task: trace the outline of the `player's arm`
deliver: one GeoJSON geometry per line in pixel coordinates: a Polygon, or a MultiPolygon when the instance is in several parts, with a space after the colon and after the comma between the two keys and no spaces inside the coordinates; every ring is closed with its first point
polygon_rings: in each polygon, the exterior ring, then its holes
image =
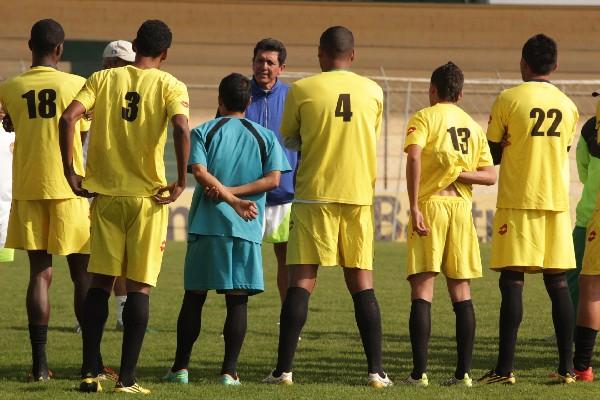
{"type": "Polygon", "coordinates": [[[274,189],[278,187],[279,185],[281,175],[281,171],[275,170],[267,173],[261,178],[257,180],[243,185],[232,187],[228,187],[228,189],[233,195],[238,196],[244,196],[263,193],[274,189]]]}
{"type": "Polygon", "coordinates": [[[495,100],[491,111],[486,135],[490,151],[494,165],[500,165],[504,148],[510,144],[509,140],[508,129],[504,108],[505,108],[502,92],[495,100]]]}
{"type": "Polygon", "coordinates": [[[219,199],[224,201],[235,210],[238,215],[246,221],[255,219],[258,214],[258,210],[254,202],[247,200],[240,199],[232,193],[215,177],[210,173],[205,165],[199,164],[191,164],[191,171],[197,182],[204,187],[218,194],[219,199]]]}
{"type": "Polygon", "coordinates": [[[175,201],[185,189],[186,185],[186,175],[190,149],[190,134],[187,116],[182,114],[175,114],[171,119],[173,130],[174,150],[175,148],[178,177],[177,181],[159,189],[157,194],[152,197],[156,203],[164,205],[175,201]],[[161,196],[165,192],[169,192],[169,196],[161,196]]]}
{"type": "Polygon", "coordinates": [[[74,99],[63,113],[59,120],[59,142],[64,174],[69,185],[76,195],[84,197],[93,197],[96,193],[91,193],[82,187],[82,183],[83,177],[75,173],[73,165],[73,150],[75,130],[77,123],[86,111],[84,105],[78,101],[74,99]]]}
{"type": "Polygon", "coordinates": [[[479,168],[475,171],[464,171],[460,173],[456,180],[458,182],[466,184],[476,184],[489,186],[495,184],[497,179],[496,169],[492,166],[484,166],[479,168]]]}
{"type": "Polygon", "coordinates": [[[411,216],[413,228],[420,236],[424,236],[428,234],[429,230],[424,221],[424,218],[419,208],[418,203],[419,184],[421,173],[421,157],[422,149],[419,145],[411,144],[406,149],[407,157],[406,172],[407,188],[409,200],[411,216]]]}

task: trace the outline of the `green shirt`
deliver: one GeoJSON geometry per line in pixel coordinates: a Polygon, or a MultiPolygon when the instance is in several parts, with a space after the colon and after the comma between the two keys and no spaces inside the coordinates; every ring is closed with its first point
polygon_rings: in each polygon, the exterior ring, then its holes
{"type": "Polygon", "coordinates": [[[593,213],[596,208],[598,193],[600,186],[600,146],[597,139],[596,118],[592,117],[586,122],[582,128],[581,135],[577,144],[576,153],[576,160],[579,179],[584,184],[581,198],[576,207],[576,226],[582,227],[586,227],[593,213]]]}

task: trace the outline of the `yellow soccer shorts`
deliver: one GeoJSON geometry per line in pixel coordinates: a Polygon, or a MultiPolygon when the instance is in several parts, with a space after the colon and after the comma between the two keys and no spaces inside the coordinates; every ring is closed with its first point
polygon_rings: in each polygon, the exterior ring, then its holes
{"type": "Polygon", "coordinates": [[[89,204],[86,198],[74,198],[70,199],[18,200],[12,201],[5,247],[9,248],[27,250],[45,250],[52,255],[66,255],[76,253],[89,254],[90,223],[89,204]]]}
{"type": "Polygon", "coordinates": [[[168,221],[168,206],[158,205],[150,197],[118,197],[99,195],[92,201],[91,212],[92,219],[91,240],[91,254],[88,271],[94,273],[112,276],[123,276],[131,280],[155,286],[161,269],[163,253],[165,247],[168,221]]]}
{"type": "Polygon", "coordinates": [[[581,275],[600,275],[600,210],[596,208],[587,226],[585,249],[582,266],[581,275]]]}
{"type": "Polygon", "coordinates": [[[407,276],[425,272],[442,273],[447,277],[453,279],[470,279],[482,277],[482,268],[477,234],[474,225],[471,212],[471,202],[460,197],[444,196],[433,196],[419,205],[426,224],[430,231],[427,236],[420,236],[412,230],[412,221],[409,219],[407,247],[408,262],[407,267],[407,276]]]}
{"type": "Polygon", "coordinates": [[[290,230],[286,261],[288,265],[309,264],[324,266],[331,266],[340,265],[344,267],[371,270],[373,263],[373,243],[374,235],[372,206],[357,205],[337,203],[292,203],[290,230]]]}
{"type": "Polygon", "coordinates": [[[557,211],[522,209],[497,209],[493,223],[492,241],[490,261],[490,268],[497,270],[510,267],[530,273],[541,272],[545,269],[572,269],[576,266],[573,242],[571,233],[572,227],[569,211],[557,211]]]}

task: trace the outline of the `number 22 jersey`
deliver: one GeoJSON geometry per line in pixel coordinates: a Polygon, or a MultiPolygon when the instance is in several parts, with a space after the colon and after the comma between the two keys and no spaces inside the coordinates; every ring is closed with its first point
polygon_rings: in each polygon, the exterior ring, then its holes
{"type": "Polygon", "coordinates": [[[572,144],[579,115],[575,104],[554,85],[546,81],[529,81],[501,92],[494,102],[488,126],[487,137],[489,141],[500,143],[506,134],[509,144],[504,147],[500,169],[497,208],[534,209],[554,211],[566,211],[569,207],[569,169],[568,148],[572,144]]]}
{"type": "Polygon", "coordinates": [[[86,168],[86,175],[83,186],[90,191],[111,196],[131,196],[148,197],[154,195],[160,187],[166,185],[164,159],[164,150],[166,139],[168,122],[174,116],[180,114],[189,117],[189,98],[186,86],[168,73],[155,68],[140,69],[132,65],[98,71],[89,78],[75,99],[83,105],[87,111],[93,111],[92,123],[86,168]]]}
{"type": "MultiPolygon", "coordinates": [[[[46,66],[37,66],[0,84],[0,101],[5,112],[9,114],[15,129],[15,140],[13,156],[13,200],[67,199],[76,197],[65,179],[59,146],[58,121],[62,113],[85,83],[85,79],[79,76],[59,71],[54,68],[46,66]]],[[[88,130],[89,122],[82,118],[77,125],[74,140],[73,166],[76,173],[83,176],[83,163],[81,139],[79,132],[88,130]]]]}
{"type": "Polygon", "coordinates": [[[287,96],[280,131],[286,145],[301,151],[301,159],[297,172],[295,201],[328,202],[362,205],[371,205],[373,200],[377,164],[376,141],[380,134],[383,108],[383,92],[380,86],[373,81],[347,70],[332,70],[299,80],[292,84],[287,96]]]}

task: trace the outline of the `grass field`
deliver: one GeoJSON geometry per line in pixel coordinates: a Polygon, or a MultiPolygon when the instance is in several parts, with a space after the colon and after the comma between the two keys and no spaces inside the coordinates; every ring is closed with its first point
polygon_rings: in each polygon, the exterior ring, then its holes
{"type": "MultiPolygon", "coordinates": [[[[567,387],[550,383],[546,376],[556,366],[554,344],[543,339],[552,334],[549,302],[540,276],[526,277],[524,322],[521,327],[516,362],[517,386],[475,386],[471,389],[439,387],[440,383],[453,373],[455,360],[454,317],[442,277],[437,287],[433,308],[433,323],[429,367],[430,387],[425,389],[398,386],[378,391],[365,387],[366,365],[354,319],[352,301],[344,286],[341,271],[335,268],[321,270],[316,290],[311,301],[308,321],[303,332],[295,362],[294,377],[296,384],[290,387],[271,387],[259,383],[275,364],[278,330],[279,300],[274,282],[274,258],[268,245],[265,251],[265,276],[267,289],[265,293],[250,299],[248,332],[239,362],[239,372],[244,386],[235,388],[216,385],[224,346],[220,334],[225,315],[224,298],[211,292],[204,310],[201,335],[195,346],[190,369],[190,385],[159,384],[159,378],[171,364],[175,348],[176,322],[182,296],[182,265],[185,249],[184,243],[170,243],[167,248],[158,287],[151,297],[150,331],[146,337],[137,373],[140,383],[152,390],[152,397],[161,399],[182,398],[260,399],[277,398],[310,399],[409,398],[414,399],[503,398],[594,398],[600,391],[600,383],[580,383],[567,387]]],[[[72,289],[64,259],[56,258],[55,276],[51,291],[52,311],[47,355],[55,377],[50,383],[29,384],[24,381],[31,362],[24,302],[28,273],[26,254],[19,252],[13,264],[0,264],[0,399],[67,399],[87,397],[76,391],[81,355],[81,336],[73,332],[74,318],[71,303],[72,289]]],[[[384,335],[384,367],[393,379],[400,380],[410,372],[411,358],[408,331],[409,287],[404,278],[405,245],[378,242],[376,249],[375,285],[382,312],[384,335]]],[[[473,294],[478,322],[472,375],[477,378],[494,365],[496,356],[499,297],[496,273],[486,272],[484,277],[473,284],[473,294]]],[[[114,330],[114,302],[111,297],[111,312],[104,337],[102,350],[106,364],[116,367],[119,363],[121,335],[114,330]]],[[[481,246],[485,265],[489,248],[481,246]]],[[[109,392],[98,397],[116,396],[109,392]]]]}

